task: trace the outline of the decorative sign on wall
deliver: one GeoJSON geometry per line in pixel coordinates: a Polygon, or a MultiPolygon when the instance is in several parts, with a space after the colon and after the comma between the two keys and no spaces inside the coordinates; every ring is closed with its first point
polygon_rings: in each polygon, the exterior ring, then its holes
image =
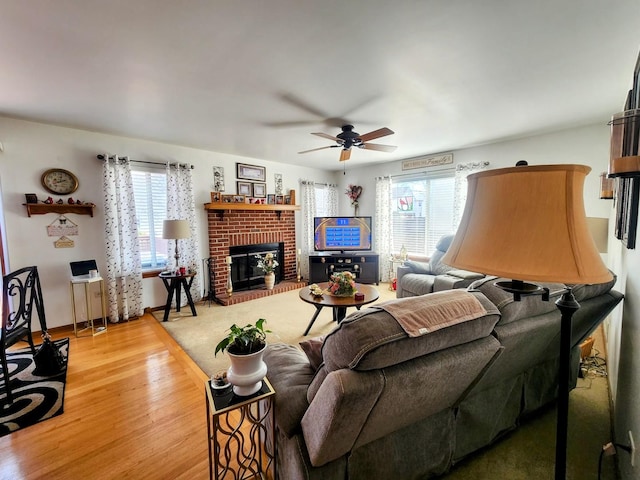
{"type": "Polygon", "coordinates": [[[451,153],[433,156],[409,159],[402,162],[402,170],[406,170],[444,165],[453,163],[453,154],[451,153]]]}
{"type": "Polygon", "coordinates": [[[213,174],[214,178],[213,189],[214,192],[222,192],[225,190],[224,175],[224,168],[219,166],[213,166],[213,174]]]}
{"type": "Polygon", "coordinates": [[[56,237],[78,235],[78,225],[73,222],[62,214],[53,222],[47,226],[47,232],[48,236],[58,236],[56,237]]]}
{"type": "Polygon", "coordinates": [[[73,248],[74,246],[74,241],[66,237],[67,236],[62,236],[62,237],[54,242],[55,249],[56,248],[73,248]]]}
{"type": "Polygon", "coordinates": [[[275,195],[283,195],[283,183],[282,174],[278,173],[274,173],[275,191],[275,195]]]}

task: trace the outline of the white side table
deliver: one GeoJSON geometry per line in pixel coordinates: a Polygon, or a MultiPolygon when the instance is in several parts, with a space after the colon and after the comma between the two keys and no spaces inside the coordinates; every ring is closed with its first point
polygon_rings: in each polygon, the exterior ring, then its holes
{"type": "Polygon", "coordinates": [[[106,307],[105,300],[104,281],[101,276],[93,277],[88,277],[80,279],[75,278],[70,281],[71,296],[73,316],[74,333],[76,337],[89,335],[80,335],[84,332],[90,333],[92,337],[107,331],[106,307]],[[78,323],[76,307],[76,297],[75,290],[78,285],[84,286],[84,293],[86,309],[86,320],[84,328],[78,329],[78,323]],[[100,319],[94,319],[91,294],[91,285],[99,282],[100,299],[101,305],[101,315],[100,319]]]}

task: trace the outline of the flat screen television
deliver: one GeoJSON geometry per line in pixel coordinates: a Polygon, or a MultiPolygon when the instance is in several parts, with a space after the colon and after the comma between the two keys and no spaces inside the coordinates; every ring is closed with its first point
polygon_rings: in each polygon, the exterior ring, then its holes
{"type": "Polygon", "coordinates": [[[349,216],[343,217],[314,217],[314,250],[321,252],[331,252],[368,251],[372,250],[372,233],[371,228],[372,222],[370,216],[359,217],[349,216]]]}

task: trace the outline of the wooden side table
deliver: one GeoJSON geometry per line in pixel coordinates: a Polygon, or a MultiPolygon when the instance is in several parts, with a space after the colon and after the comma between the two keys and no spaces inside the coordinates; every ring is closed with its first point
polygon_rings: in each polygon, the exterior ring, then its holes
{"type": "Polygon", "coordinates": [[[167,302],[165,306],[163,321],[167,322],[170,313],[172,300],[175,292],[176,302],[176,308],[177,312],[180,312],[181,304],[181,290],[184,289],[193,317],[198,315],[197,314],[190,290],[194,278],[196,274],[192,273],[183,275],[164,274],[162,273],[158,275],[161,278],[168,293],[167,302]]]}
{"type": "Polygon", "coordinates": [[[240,397],[235,395],[230,386],[222,392],[211,387],[210,380],[205,383],[209,467],[209,478],[215,480],[230,478],[240,480],[251,478],[267,478],[276,479],[275,398],[275,391],[265,376],[261,390],[249,397],[240,397]]]}

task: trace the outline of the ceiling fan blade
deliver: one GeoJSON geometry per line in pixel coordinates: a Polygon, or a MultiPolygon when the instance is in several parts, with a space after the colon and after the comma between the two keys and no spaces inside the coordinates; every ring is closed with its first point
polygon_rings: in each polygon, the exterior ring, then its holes
{"type": "Polygon", "coordinates": [[[392,152],[396,150],[397,146],[388,145],[374,144],[368,143],[364,143],[358,146],[360,147],[360,148],[372,150],[388,152],[392,152]]]}
{"type": "Polygon", "coordinates": [[[300,154],[302,154],[312,152],[329,148],[335,148],[339,146],[337,145],[331,145],[329,146],[321,147],[303,151],[297,152],[300,154]]]}
{"type": "Polygon", "coordinates": [[[341,142],[343,141],[334,136],[332,136],[328,134],[320,132],[315,132],[311,134],[337,142],[341,142]]]}
{"type": "Polygon", "coordinates": [[[340,159],[338,160],[342,161],[345,161],[350,159],[351,151],[350,149],[344,149],[342,151],[341,149],[340,159]]]}
{"type": "Polygon", "coordinates": [[[393,131],[388,128],[384,127],[374,131],[364,134],[359,137],[363,143],[374,139],[389,135],[394,134],[394,131],[393,131]]]}

